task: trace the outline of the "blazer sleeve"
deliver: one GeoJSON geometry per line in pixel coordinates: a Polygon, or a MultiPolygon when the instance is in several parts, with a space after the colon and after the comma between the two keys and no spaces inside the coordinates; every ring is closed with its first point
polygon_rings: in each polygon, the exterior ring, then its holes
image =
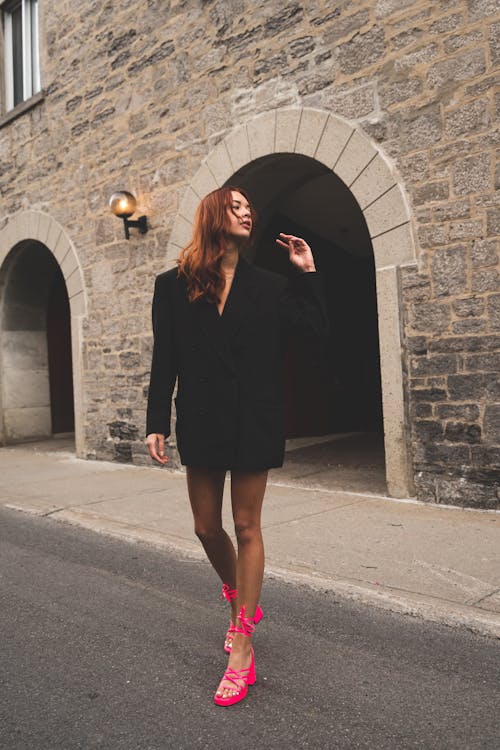
{"type": "Polygon", "coordinates": [[[171,405],[173,391],[177,376],[177,370],[174,346],[171,291],[165,279],[160,276],[156,278],[152,307],[152,320],[154,340],[147,408],[146,435],[153,433],[164,434],[166,438],[170,435],[171,405]]]}
{"type": "Polygon", "coordinates": [[[287,333],[299,333],[309,338],[315,338],[323,340],[327,338],[330,330],[326,300],[324,278],[320,271],[312,272],[297,272],[288,282],[284,289],[281,300],[281,313],[283,325],[287,333]]]}

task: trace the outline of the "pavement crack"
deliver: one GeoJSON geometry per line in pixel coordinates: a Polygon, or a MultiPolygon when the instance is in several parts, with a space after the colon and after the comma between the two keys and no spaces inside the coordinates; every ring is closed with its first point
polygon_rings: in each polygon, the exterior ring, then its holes
{"type": "Polygon", "coordinates": [[[475,606],[479,603],[498,593],[500,593],[500,588],[497,588],[482,596],[476,599],[474,599],[470,600],[466,603],[471,606],[475,606]]]}
{"type": "Polygon", "coordinates": [[[308,514],[301,515],[296,518],[289,519],[272,523],[263,524],[262,528],[266,529],[289,524],[295,521],[301,521],[310,518],[316,517],[334,511],[340,510],[344,508],[349,507],[353,505],[358,505],[362,502],[365,502],[365,500],[358,500],[351,502],[347,503],[330,508],[327,508],[323,510],[308,514]]]}

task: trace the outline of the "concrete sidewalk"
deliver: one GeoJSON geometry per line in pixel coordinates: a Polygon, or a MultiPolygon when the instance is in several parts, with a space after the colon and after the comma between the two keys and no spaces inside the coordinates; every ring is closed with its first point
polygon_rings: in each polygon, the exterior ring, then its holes
{"type": "MultiPolygon", "coordinates": [[[[390,610],[469,629],[482,634],[500,637],[500,513],[496,511],[467,510],[391,499],[374,495],[286,486],[275,483],[268,484],[263,517],[267,574],[314,586],[390,610]]],[[[205,558],[194,533],[184,476],[181,472],[76,459],[69,441],[54,440],[0,448],[0,502],[7,507],[54,518],[124,538],[172,548],[199,559],[205,558]]],[[[231,527],[229,485],[227,481],[224,512],[228,531],[231,527]]]]}

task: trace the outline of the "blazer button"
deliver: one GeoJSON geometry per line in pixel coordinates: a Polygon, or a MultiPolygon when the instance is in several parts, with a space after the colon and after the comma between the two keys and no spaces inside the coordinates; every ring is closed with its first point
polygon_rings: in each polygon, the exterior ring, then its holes
{"type": "Polygon", "coordinates": [[[199,415],[202,416],[206,414],[206,410],[204,409],[199,409],[198,412],[199,415]]]}

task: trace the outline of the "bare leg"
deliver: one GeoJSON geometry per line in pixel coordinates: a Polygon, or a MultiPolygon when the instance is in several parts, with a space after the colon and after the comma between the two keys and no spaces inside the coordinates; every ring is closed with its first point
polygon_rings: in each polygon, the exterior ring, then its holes
{"type": "MultiPolygon", "coordinates": [[[[260,597],[264,568],[264,553],[261,526],[261,512],[267,481],[267,471],[231,471],[231,491],[233,515],[238,544],[237,581],[238,596],[237,601],[238,611],[244,604],[246,616],[253,617],[260,597]]],[[[249,667],[251,659],[251,637],[235,633],[228,665],[237,671],[249,667]]],[[[223,680],[216,693],[226,696],[232,694],[236,691],[235,685],[223,680]]]]}
{"type": "MultiPolygon", "coordinates": [[[[228,584],[232,589],[236,588],[236,554],[232,541],[222,526],[222,504],[225,476],[226,471],[194,467],[186,467],[188,491],[195,524],[195,532],[201,542],[209,560],[223,583],[228,584]]],[[[233,623],[236,619],[237,611],[237,601],[231,602],[233,623]]]]}

